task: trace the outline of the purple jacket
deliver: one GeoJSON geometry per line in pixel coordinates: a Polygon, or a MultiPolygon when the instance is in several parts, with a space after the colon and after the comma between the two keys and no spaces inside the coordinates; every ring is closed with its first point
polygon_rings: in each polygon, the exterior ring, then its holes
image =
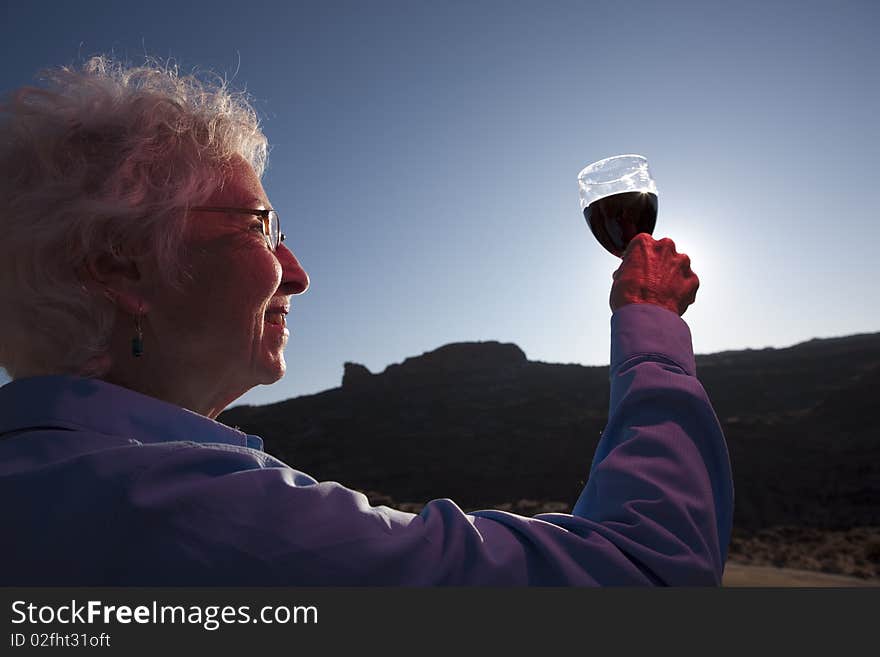
{"type": "Polygon", "coordinates": [[[262,440],[178,407],[102,381],[68,376],[48,376],[15,380],[0,388],[0,523],[6,534],[0,545],[0,585],[686,585],[720,585],[732,524],[733,490],[726,442],[707,395],[696,376],[689,329],[679,316],[657,306],[639,304],[622,307],[612,317],[610,418],[594,457],[588,481],[571,514],[551,513],[529,518],[493,509],[466,514],[450,499],[433,500],[417,515],[370,504],[363,495],[334,482],[319,482],[262,452],[262,440]]]}

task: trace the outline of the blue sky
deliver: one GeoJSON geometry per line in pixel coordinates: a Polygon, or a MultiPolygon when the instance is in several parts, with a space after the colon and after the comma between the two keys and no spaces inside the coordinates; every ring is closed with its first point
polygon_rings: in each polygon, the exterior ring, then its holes
{"type": "Polygon", "coordinates": [[[697,353],[793,344],[808,339],[880,330],[876,284],[880,218],[871,198],[880,150],[879,3],[869,2],[423,2],[215,2],[4,2],[0,33],[6,55],[0,63],[0,90],[31,83],[37,70],[108,52],[139,63],[145,54],[174,58],[182,69],[213,69],[251,93],[273,148],[264,186],[283,220],[289,243],[313,279],[309,293],[293,301],[287,377],[273,386],[254,389],[237,403],[264,403],[339,386],[345,361],[361,362],[374,371],[450,342],[477,340],[516,342],[533,361],[608,364],[611,274],[619,262],[595,242],[579,211],[576,175],[588,162],[630,151],[647,156],[658,184],[660,205],[655,237],[670,236],[690,257],[702,284],[695,304],[686,313],[697,353]]]}

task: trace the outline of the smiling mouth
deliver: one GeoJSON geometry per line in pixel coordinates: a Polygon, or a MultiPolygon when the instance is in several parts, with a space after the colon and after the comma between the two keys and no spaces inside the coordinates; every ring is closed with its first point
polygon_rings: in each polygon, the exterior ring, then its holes
{"type": "Polygon", "coordinates": [[[269,311],[264,314],[264,321],[269,324],[284,327],[286,326],[286,313],[283,311],[269,311]]]}

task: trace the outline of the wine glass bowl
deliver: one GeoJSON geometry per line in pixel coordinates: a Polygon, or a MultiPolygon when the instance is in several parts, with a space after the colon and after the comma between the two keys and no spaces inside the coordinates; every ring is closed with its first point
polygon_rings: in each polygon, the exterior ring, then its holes
{"type": "Polygon", "coordinates": [[[657,188],[645,157],[634,154],[626,154],[603,159],[587,166],[578,175],[579,196],[582,212],[596,239],[612,254],[621,257],[631,239],[638,233],[652,233],[655,226],[658,208],[657,188]]]}

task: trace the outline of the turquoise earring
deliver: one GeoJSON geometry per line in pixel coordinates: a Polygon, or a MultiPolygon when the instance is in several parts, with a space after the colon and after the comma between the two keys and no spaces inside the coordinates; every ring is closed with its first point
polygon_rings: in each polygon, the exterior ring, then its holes
{"type": "Polygon", "coordinates": [[[136,331],[135,335],[132,339],[132,355],[135,357],[141,357],[143,354],[143,333],[141,323],[142,315],[141,308],[139,305],[139,310],[135,320],[135,325],[136,331]]]}

